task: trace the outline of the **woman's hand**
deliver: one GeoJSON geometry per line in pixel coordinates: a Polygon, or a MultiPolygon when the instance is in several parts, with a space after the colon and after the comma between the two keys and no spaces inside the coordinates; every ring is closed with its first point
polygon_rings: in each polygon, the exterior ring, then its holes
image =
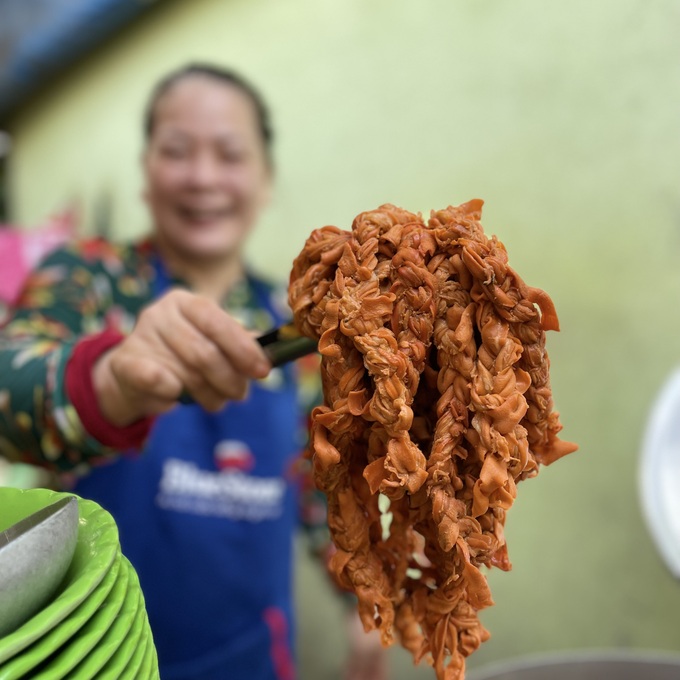
{"type": "Polygon", "coordinates": [[[387,653],[381,644],[379,631],[375,630],[366,633],[355,609],[348,613],[347,630],[349,647],[347,660],[342,680],[387,680],[388,674],[388,666],[387,653]]]}
{"type": "Polygon", "coordinates": [[[188,392],[198,404],[211,411],[220,410],[228,400],[243,399],[247,394],[249,379],[264,378],[272,367],[253,335],[211,300],[183,290],[173,290],[146,308],[139,316],[134,330],[122,342],[99,358],[93,370],[93,380],[102,415],[115,426],[123,427],[143,417],[162,413],[172,408],[184,391],[188,392]]]}

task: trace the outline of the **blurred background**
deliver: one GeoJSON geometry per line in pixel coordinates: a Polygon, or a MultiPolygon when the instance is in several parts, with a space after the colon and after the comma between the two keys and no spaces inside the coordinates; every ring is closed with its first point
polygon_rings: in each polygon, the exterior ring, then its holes
{"type": "MultiPolygon", "coordinates": [[[[130,239],[148,228],[140,196],[141,114],[149,89],[159,76],[189,60],[211,60],[236,68],[257,84],[271,105],[275,123],[277,179],[273,204],[249,246],[253,267],[283,280],[310,230],[330,223],[348,229],[355,214],[388,202],[422,213],[477,197],[485,200],[483,225],[506,244],[512,265],[530,285],[546,289],[556,304],[563,330],[548,337],[554,397],[565,427],[563,437],[578,443],[581,450],[521,485],[506,528],[513,571],[488,574],[496,605],[481,614],[493,637],[469,660],[470,669],[531,653],[598,648],[680,651],[680,584],[663,564],[643,518],[638,490],[641,442],[651,406],[667,377],[680,363],[680,4],[672,0],[573,0],[569,3],[540,0],[179,0],[0,0],[0,222],[34,230],[67,213],[79,234],[130,239]]],[[[300,605],[299,646],[302,680],[336,679],[344,651],[342,611],[321,570],[309,560],[301,544],[297,592],[300,605]]],[[[429,668],[414,669],[406,652],[390,650],[394,680],[433,678],[429,668]]]]}

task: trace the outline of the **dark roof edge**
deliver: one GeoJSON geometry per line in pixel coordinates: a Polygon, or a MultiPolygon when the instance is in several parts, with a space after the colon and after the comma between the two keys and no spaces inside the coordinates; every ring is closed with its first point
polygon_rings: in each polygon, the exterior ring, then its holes
{"type": "Polygon", "coordinates": [[[67,10],[63,9],[52,22],[29,34],[21,40],[0,73],[0,122],[10,119],[24,103],[52,79],[150,8],[155,0],[85,0],[67,10]]]}

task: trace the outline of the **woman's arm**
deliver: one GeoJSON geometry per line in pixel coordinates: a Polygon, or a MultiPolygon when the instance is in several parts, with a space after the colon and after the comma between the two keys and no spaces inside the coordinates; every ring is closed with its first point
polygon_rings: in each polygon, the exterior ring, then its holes
{"type": "MultiPolygon", "coordinates": [[[[13,315],[0,333],[0,454],[11,460],[47,466],[58,471],[70,470],[85,462],[113,455],[113,451],[88,435],[66,391],[66,370],[81,337],[101,332],[107,325],[107,311],[113,307],[112,279],[98,257],[83,258],[77,245],[52,253],[29,277],[13,315]]],[[[114,269],[123,264],[117,259],[114,269]]]]}
{"type": "Polygon", "coordinates": [[[175,406],[184,391],[207,410],[219,410],[228,401],[245,397],[250,379],[265,377],[272,366],[254,337],[213,301],[178,288],[151,302],[139,274],[109,247],[97,256],[79,257],[78,252],[61,252],[51,257],[29,280],[16,314],[0,337],[0,453],[11,459],[45,465],[64,471],[114,455],[116,450],[140,447],[152,418],[175,406]],[[117,333],[113,321],[127,315],[136,321],[128,334],[117,333]]]}

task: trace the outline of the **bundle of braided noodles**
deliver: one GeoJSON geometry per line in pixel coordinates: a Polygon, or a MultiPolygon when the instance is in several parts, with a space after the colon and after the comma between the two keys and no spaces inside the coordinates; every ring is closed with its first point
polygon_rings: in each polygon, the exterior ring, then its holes
{"type": "Polygon", "coordinates": [[[397,637],[418,663],[424,657],[434,666],[438,680],[462,680],[466,657],[489,637],[476,612],[493,603],[481,566],[510,569],[504,533],[505,516],[516,496],[516,482],[537,475],[539,464],[548,465],[577,447],[557,438],[562,426],[553,408],[544,331],[559,329],[555,308],[545,291],[528,287],[510,267],[503,243],[484,234],[481,224],[481,199],[432,213],[427,223],[418,215],[388,204],[356,216],[350,232],[329,225],[312,233],[293,265],[288,294],[298,331],[319,341],[324,401],[312,414],[311,450],[315,482],[328,498],[328,524],[336,548],[329,566],[340,586],[355,592],[364,629],[379,629],[385,646],[397,637]]]}

